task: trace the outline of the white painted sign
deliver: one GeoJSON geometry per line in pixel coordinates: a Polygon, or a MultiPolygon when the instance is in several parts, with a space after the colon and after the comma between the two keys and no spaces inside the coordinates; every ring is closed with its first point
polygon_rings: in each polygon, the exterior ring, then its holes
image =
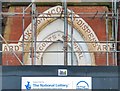
{"type": "Polygon", "coordinates": [[[92,78],[90,77],[22,77],[22,80],[21,87],[22,85],[21,89],[28,89],[26,90],[35,89],[92,89],[92,78]]]}
{"type": "MultiPolygon", "coordinates": [[[[9,44],[8,43],[9,47],[5,44],[2,44],[2,50],[3,52],[12,50],[17,52],[22,51],[22,45],[14,44],[9,44]]],[[[100,43],[100,45],[96,48],[93,50],[90,51],[103,51],[104,52],[108,50],[109,52],[112,48],[113,50],[112,43],[108,43],[108,45],[105,43],[100,43]]],[[[39,50],[40,50],[45,47],[43,45],[44,43],[45,42],[41,43],[41,49],[39,44],[39,50]]],[[[76,45],[76,47],[78,45],[75,41],[74,46],[76,45]]],[[[78,50],[80,50],[79,48],[78,50]]],[[[79,47],[77,47],[77,48],[78,48],[79,47]]]]}

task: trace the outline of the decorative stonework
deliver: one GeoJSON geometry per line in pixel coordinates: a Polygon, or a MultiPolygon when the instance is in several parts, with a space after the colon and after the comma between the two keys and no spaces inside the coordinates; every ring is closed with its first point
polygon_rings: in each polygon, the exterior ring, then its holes
{"type": "MultiPolygon", "coordinates": [[[[99,41],[97,37],[91,27],[79,16],[74,13],[74,17],[80,17],[78,18],[74,18],[74,22],[73,20],[74,24],[73,27],[79,32],[82,37],[83,37],[84,41],[89,42],[87,41],[92,42],[94,43],[86,43],[88,47],[88,50],[91,51],[103,51],[110,50],[110,46],[111,47],[109,43],[108,46],[109,46],[107,50],[107,46],[108,45],[99,43],[99,41]]],[[[55,18],[50,18],[49,17],[53,17],[55,16],[60,17],[62,11],[62,7],[60,6],[55,6],[57,7],[53,7],[49,9],[44,12],[46,14],[42,14],[37,17],[48,17],[48,18],[38,18],[37,21],[37,37],[41,31],[48,25],[52,22],[53,22],[57,19],[55,18]]],[[[31,39],[32,34],[31,27],[31,23],[25,30],[24,34],[25,38],[24,41],[30,41],[31,39]]],[[[9,44],[13,47],[10,48],[16,51],[22,51],[22,43],[20,42],[19,43],[15,45],[14,43],[13,46],[11,45],[13,44],[9,44]]],[[[89,54],[91,55],[92,63],[91,65],[95,65],[95,62],[94,53],[89,54]]],[[[29,51],[30,45],[30,43],[25,43],[25,51],[29,51]]],[[[29,57],[28,56],[30,55],[26,54],[25,53],[24,59],[25,57],[26,62],[24,63],[29,64],[29,59],[28,61],[29,57]]],[[[9,51],[9,48],[6,47],[6,45],[3,45],[3,51],[9,51]]],[[[68,15],[69,17],[71,12],[68,8],[68,15]]],[[[23,40],[23,36],[22,35],[19,41],[21,41],[23,40]]],[[[69,24],[71,24],[71,20],[69,18],[68,20],[69,24]]]]}

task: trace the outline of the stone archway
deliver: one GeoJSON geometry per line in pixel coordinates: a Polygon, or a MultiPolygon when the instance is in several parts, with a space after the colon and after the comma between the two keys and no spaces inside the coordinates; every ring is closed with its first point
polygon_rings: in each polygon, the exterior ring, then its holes
{"type": "MultiPolygon", "coordinates": [[[[91,44],[89,43],[87,44],[86,42],[86,44],[88,47],[89,52],[90,50],[94,50],[95,47],[99,45],[99,43],[94,43],[96,41],[98,41],[98,39],[95,34],[94,32],[88,24],[81,18],[75,18],[74,21],[74,27],[79,33],[82,37],[83,37],[84,41],[88,41],[94,42],[92,43],[91,44]]],[[[58,6],[51,8],[44,12],[46,14],[40,15],[38,16],[40,17],[47,16],[48,18],[44,18],[39,19],[38,17],[37,22],[37,37],[41,31],[48,25],[52,22],[53,22],[57,19],[55,18],[49,18],[50,17],[54,16],[54,13],[57,13],[58,18],[59,17],[61,13],[62,9],[62,8],[61,6],[58,6]]],[[[25,37],[25,41],[30,41],[31,39],[31,23],[26,29],[24,33],[25,37]],[[28,34],[29,32],[29,36],[28,34]]],[[[95,62],[94,53],[89,54],[91,55],[91,61],[92,59],[91,65],[95,65],[95,62]]],[[[25,54],[26,64],[29,64],[28,59],[28,54],[25,54]]],[[[24,49],[29,50],[29,47],[27,47],[31,45],[29,44],[25,44],[26,46],[26,48],[24,49]]],[[[71,20],[69,18],[68,21],[70,25],[71,20]]],[[[74,16],[80,17],[78,15],[74,14],[74,16]]],[[[21,35],[20,41],[22,40],[22,36],[21,35]]],[[[70,11],[68,8],[68,13],[70,13],[70,11]]]]}

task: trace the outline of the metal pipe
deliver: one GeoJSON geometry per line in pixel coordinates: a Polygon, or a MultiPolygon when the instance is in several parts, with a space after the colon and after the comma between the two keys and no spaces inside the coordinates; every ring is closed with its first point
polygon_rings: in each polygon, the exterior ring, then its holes
{"type": "Polygon", "coordinates": [[[25,13],[24,15],[25,11],[25,8],[23,6],[23,12],[22,25],[22,36],[23,34],[22,43],[22,61],[24,64],[24,33],[25,25],[24,27],[25,23],[25,13]]]}
{"type": "Polygon", "coordinates": [[[37,41],[36,43],[37,39],[37,14],[38,16],[36,9],[36,3],[35,6],[35,15],[34,28],[34,57],[35,55],[34,66],[36,63],[36,53],[37,47],[36,45],[37,41]]]}
{"type": "MultiPolygon", "coordinates": [[[[96,51],[92,50],[94,51],[90,50],[92,51],[73,51],[73,53],[107,53],[107,51],[96,51]]],[[[65,51],[36,51],[36,53],[63,53],[65,51]]],[[[115,51],[108,51],[108,53],[113,53],[115,51]]],[[[25,53],[30,53],[30,51],[25,51],[25,53]]],[[[66,51],[69,53],[71,53],[71,51],[66,51]]],[[[117,51],[118,54],[120,51],[117,51]]],[[[2,52],[2,51],[1,50],[1,52],[2,52]]],[[[7,53],[7,52],[6,51],[6,53],[7,53]]]]}
{"type": "Polygon", "coordinates": [[[29,6],[25,8],[24,11],[26,11],[31,7],[33,3],[31,3],[28,5],[29,6]]]}
{"type": "Polygon", "coordinates": [[[73,55],[74,57],[73,50],[74,52],[73,47],[73,11],[71,9],[71,65],[73,65],[73,55]]]}
{"type": "Polygon", "coordinates": [[[117,34],[118,28],[116,27],[118,27],[117,14],[117,6],[116,5],[117,1],[115,0],[114,1],[114,7],[115,19],[115,65],[117,65],[117,34]]]}
{"type": "Polygon", "coordinates": [[[118,58],[117,54],[118,56],[117,49],[117,45],[118,41],[117,43],[118,37],[118,12],[119,12],[117,8],[116,19],[116,23],[115,28],[116,26],[115,31],[115,64],[117,67],[117,56],[118,58]]]}
{"type": "MultiPolygon", "coordinates": [[[[0,14],[0,31],[1,36],[2,34],[2,14],[0,14]]],[[[2,52],[0,52],[0,65],[2,65],[2,52]]],[[[0,13],[2,12],[2,2],[0,0],[0,13]]],[[[2,42],[0,44],[0,51],[2,51],[2,42]]],[[[2,41],[1,39],[0,37],[0,41],[2,41]]]]}
{"type": "MultiPolygon", "coordinates": [[[[64,16],[60,16],[62,17],[58,16],[53,16],[49,17],[43,16],[39,16],[35,18],[64,18],[64,16]]],[[[76,16],[72,18],[81,18],[81,17],[83,18],[94,19],[90,16],[86,16],[84,15],[80,17],[78,16],[79,17],[76,16]]],[[[14,18],[22,17],[20,16],[3,16],[9,18],[15,17],[14,18]]],[[[98,18],[102,19],[104,17],[98,16],[95,17],[98,18]]],[[[113,17],[112,16],[108,16],[109,19],[113,19],[113,17]]],[[[28,18],[32,16],[26,16],[24,17],[28,17],[28,18]]],[[[66,18],[71,18],[71,16],[69,16],[66,18]]],[[[120,19],[119,17],[118,19],[120,19]]]]}
{"type": "Polygon", "coordinates": [[[67,42],[68,32],[68,28],[67,15],[67,4],[66,0],[64,2],[64,65],[67,65],[68,64],[67,59],[68,55],[67,54],[68,49],[67,46],[67,42]]]}
{"type": "MultiPolygon", "coordinates": [[[[106,41],[74,41],[72,42],[81,43],[106,43],[106,41]]],[[[48,42],[59,43],[63,43],[63,41],[35,41],[38,42],[48,42]]],[[[7,41],[6,39],[7,42],[14,43],[23,42],[21,41],[7,41]]],[[[23,41],[27,43],[32,42],[31,40],[29,41],[23,41]]],[[[114,41],[108,41],[108,43],[114,43],[114,41]]],[[[0,41],[1,43],[5,43],[2,41],[0,41]]],[[[66,41],[70,43],[72,41],[66,41]]],[[[120,41],[117,41],[117,43],[120,43],[120,41]]]]}
{"type": "MultiPolygon", "coordinates": [[[[118,47],[118,42],[119,44],[118,39],[119,41],[118,36],[119,35],[118,32],[119,27],[118,29],[119,23],[119,9],[117,7],[117,42],[116,40],[117,46],[117,52],[119,50],[118,47]]],[[[118,57],[119,53],[117,53],[117,57],[116,66],[118,65],[118,59],[119,55],[118,57]]],[[[117,3],[118,3],[118,2],[117,1],[117,3]]]]}
{"type": "Polygon", "coordinates": [[[108,67],[109,65],[109,60],[108,47],[108,14],[106,12],[106,40],[107,46],[106,59],[106,63],[108,67]]]}
{"type": "MultiPolygon", "coordinates": [[[[1,12],[2,15],[11,15],[12,16],[12,15],[15,16],[15,15],[22,15],[23,14],[23,12],[1,12]]],[[[96,15],[96,12],[90,12],[88,13],[88,12],[84,12],[85,13],[81,12],[81,13],[74,13],[78,15],[91,15],[91,17],[93,17],[93,15],[96,15]]],[[[50,14],[50,13],[41,13],[41,12],[38,12],[38,14],[40,14],[40,15],[46,15],[46,14],[50,14]]],[[[98,12],[97,15],[101,15],[102,16],[103,14],[106,14],[104,12],[98,12]]],[[[61,15],[61,13],[52,13],[52,15],[61,15]]],[[[112,13],[108,12],[108,15],[112,15],[112,13]]],[[[30,13],[27,13],[27,12],[25,14],[30,15],[30,13]]],[[[26,11],[28,8],[26,10],[23,11],[26,11]]],[[[69,11],[68,13],[70,13],[69,11]]],[[[95,17],[96,17],[96,16],[95,17]]]]}
{"type": "MultiPolygon", "coordinates": [[[[114,41],[114,0],[112,0],[112,32],[111,41],[115,42],[114,41]]],[[[115,57],[114,53],[112,53],[113,65],[115,64],[115,57]]],[[[114,42],[113,44],[113,51],[114,49],[114,42]]]]}
{"type": "Polygon", "coordinates": [[[33,40],[32,44],[31,48],[32,46],[32,64],[35,65],[36,63],[36,6],[34,2],[32,5],[32,40],[33,40]]]}
{"type": "MultiPolygon", "coordinates": [[[[31,54],[31,63],[33,66],[34,61],[33,63],[34,59],[34,51],[33,47],[34,49],[33,44],[34,38],[33,40],[34,35],[34,31],[32,30],[34,30],[33,25],[34,27],[33,20],[33,8],[30,10],[32,11],[31,16],[31,23],[32,21],[31,26],[31,33],[32,31],[31,40],[31,48],[30,46],[31,54]]],[[[33,5],[32,4],[32,6],[33,6],[33,5]]]]}
{"type": "MultiPolygon", "coordinates": [[[[112,38],[114,41],[114,19],[112,19],[112,38]]],[[[112,18],[114,18],[114,4],[113,0],[112,1],[112,18]]]]}

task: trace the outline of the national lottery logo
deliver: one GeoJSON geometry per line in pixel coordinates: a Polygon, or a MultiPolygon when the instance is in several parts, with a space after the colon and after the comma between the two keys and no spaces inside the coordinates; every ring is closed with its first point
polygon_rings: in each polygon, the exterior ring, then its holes
{"type": "Polygon", "coordinates": [[[76,89],[89,89],[89,84],[85,81],[79,81],[76,85],[76,89]]]}
{"type": "Polygon", "coordinates": [[[26,86],[25,84],[26,90],[30,90],[31,88],[30,82],[28,80],[26,86]]]}

